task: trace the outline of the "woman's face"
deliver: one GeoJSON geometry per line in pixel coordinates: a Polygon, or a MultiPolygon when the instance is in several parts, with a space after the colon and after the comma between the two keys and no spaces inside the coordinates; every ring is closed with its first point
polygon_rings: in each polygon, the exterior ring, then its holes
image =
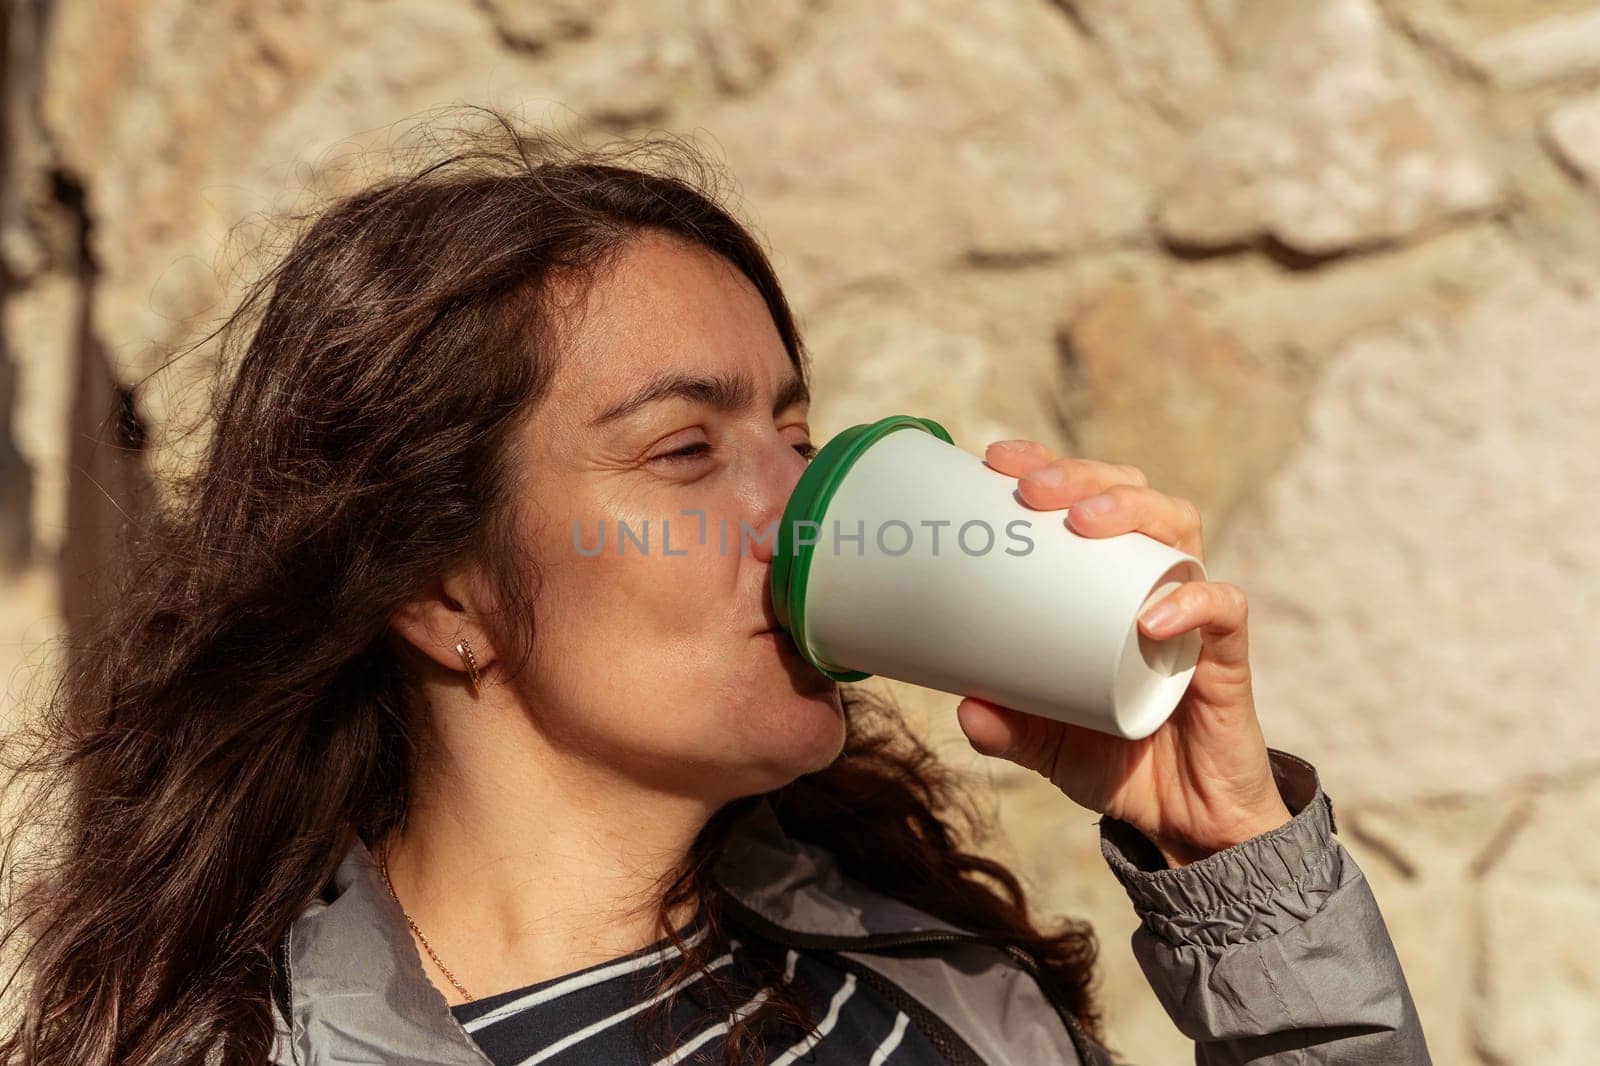
{"type": "Polygon", "coordinates": [[[833,761],[846,735],[836,685],[809,666],[779,632],[768,592],[774,530],[811,451],[806,393],[759,292],[732,264],[702,247],[660,234],[636,240],[590,288],[581,314],[567,318],[561,360],[549,391],[518,439],[522,476],[521,523],[541,574],[535,602],[534,660],[516,683],[541,738],[563,754],[654,788],[721,801],[774,788],[833,761]]]}

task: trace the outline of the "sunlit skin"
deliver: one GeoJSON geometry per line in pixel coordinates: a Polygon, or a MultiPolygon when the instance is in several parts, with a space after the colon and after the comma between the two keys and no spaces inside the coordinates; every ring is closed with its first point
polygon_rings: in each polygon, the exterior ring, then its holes
{"type": "MultiPolygon", "coordinates": [[[[474,565],[445,576],[395,614],[394,626],[418,652],[437,750],[418,773],[408,825],[392,839],[390,870],[400,902],[462,985],[477,998],[542,980],[637,949],[657,939],[654,916],[664,883],[710,815],[734,798],[774,789],[835,760],[846,738],[837,685],[810,667],[780,635],[767,590],[773,539],[739,541],[739,525],[773,530],[811,452],[807,397],[792,390],[797,375],[763,300],[737,268],[698,246],[655,237],[634,243],[593,287],[561,340],[559,366],[550,388],[513,444],[520,481],[516,496],[526,549],[542,570],[533,617],[535,656],[521,676],[510,679],[488,615],[496,603],[474,565]],[[623,417],[597,422],[600,415],[661,375],[674,373],[739,381],[749,393],[731,410],[683,395],[656,400],[623,417]],[[472,695],[455,643],[468,638],[484,675],[480,696],[472,695]],[[650,523],[650,551],[616,547],[620,522],[639,533],[650,523]],[[606,548],[588,557],[574,544],[574,521],[591,551],[603,525],[606,548]],[[683,511],[704,510],[708,543],[698,545],[699,520],[683,511]],[[671,556],[661,545],[662,520],[671,521],[671,556]],[[716,532],[724,521],[731,532],[725,553],[716,532]]],[[[465,1000],[426,960],[423,967],[451,1004],[465,1000]]]]}
{"type": "MultiPolygon", "coordinates": [[[[1002,757],[1042,774],[1078,804],[1128,822],[1152,839],[1172,866],[1184,865],[1286,823],[1291,816],[1275,786],[1253,699],[1247,637],[1247,598],[1237,584],[1189,580],[1159,601],[1165,616],[1148,609],[1138,623],[1143,633],[1158,640],[1199,629],[1203,646],[1190,684],[1170,718],[1150,736],[1133,741],[1008,709],[972,697],[961,700],[956,711],[963,730],[977,751],[1002,757]]],[[[989,444],[984,460],[997,471],[1019,478],[1018,491],[1024,504],[1042,510],[1068,509],[1064,521],[1080,536],[1101,537],[1139,531],[1204,561],[1201,515],[1193,502],[1157,491],[1139,469],[1083,458],[1058,458],[1036,441],[1006,441],[989,444]],[[1100,500],[1109,508],[1094,513],[1100,500]]]]}

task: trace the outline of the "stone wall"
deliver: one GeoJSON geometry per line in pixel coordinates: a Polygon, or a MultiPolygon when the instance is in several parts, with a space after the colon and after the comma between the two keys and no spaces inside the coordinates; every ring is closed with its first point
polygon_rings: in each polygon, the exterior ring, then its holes
{"type": "MultiPolygon", "coordinates": [[[[666,129],[694,136],[736,176],[743,207],[769,240],[816,357],[818,437],[892,410],[938,416],[971,451],[998,437],[1033,436],[1074,454],[1134,463],[1205,514],[1211,574],[1249,592],[1258,699],[1269,741],[1315,760],[1336,803],[1343,837],[1376,886],[1440,1063],[1588,1062],[1600,1037],[1600,846],[1586,816],[1600,816],[1600,562],[1583,546],[1600,512],[1600,4],[1593,0],[680,0],[676,2],[359,0],[36,0],[12,4],[5,28],[0,206],[0,664],[13,689],[47,667],[42,641],[91,603],[107,532],[142,485],[183,458],[173,427],[200,401],[204,354],[161,370],[164,354],[223,306],[242,233],[348,177],[349,148],[384,144],[396,122],[443,103],[486,102],[589,136],[666,129]]],[[[938,747],[988,785],[1003,835],[995,841],[1054,910],[1090,916],[1101,933],[1112,1040],[1132,1062],[1190,1060],[1126,949],[1133,913],[1095,851],[1094,818],[1035,778],[974,756],[953,721],[954,698],[896,686],[901,700],[938,747]]]]}

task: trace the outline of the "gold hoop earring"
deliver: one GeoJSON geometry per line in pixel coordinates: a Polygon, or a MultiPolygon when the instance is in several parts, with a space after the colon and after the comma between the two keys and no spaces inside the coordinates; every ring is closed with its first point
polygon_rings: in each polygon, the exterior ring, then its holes
{"type": "Polygon", "coordinates": [[[455,645],[458,652],[467,668],[471,685],[476,696],[480,690],[480,673],[473,653],[467,640],[464,638],[455,645]]]}

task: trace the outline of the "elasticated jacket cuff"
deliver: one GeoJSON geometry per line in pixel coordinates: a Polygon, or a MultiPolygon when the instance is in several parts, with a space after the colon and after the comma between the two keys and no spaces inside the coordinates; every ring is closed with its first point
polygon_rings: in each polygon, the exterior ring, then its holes
{"type": "Polygon", "coordinates": [[[1335,827],[1331,801],[1322,790],[1314,766],[1294,755],[1269,747],[1269,759],[1279,791],[1293,818],[1283,825],[1182,867],[1170,868],[1154,843],[1127,822],[1105,816],[1099,820],[1102,854],[1128,894],[1143,925],[1154,935],[1173,945],[1203,945],[1219,947],[1251,942],[1286,931],[1317,913],[1343,880],[1344,853],[1333,838],[1335,827]]]}

